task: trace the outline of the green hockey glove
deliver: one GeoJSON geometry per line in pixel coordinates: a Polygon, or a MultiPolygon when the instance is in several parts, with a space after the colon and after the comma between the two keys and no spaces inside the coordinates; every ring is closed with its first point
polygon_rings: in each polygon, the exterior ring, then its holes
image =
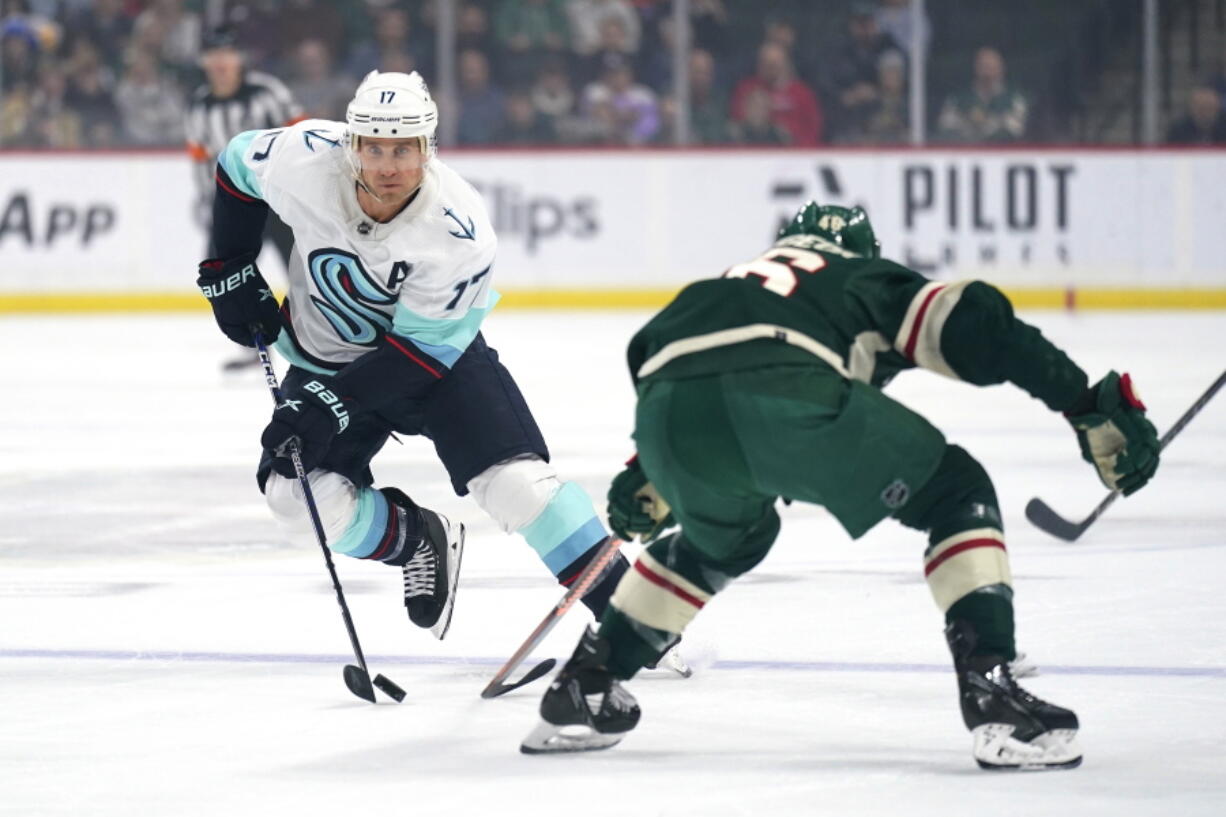
{"type": "Polygon", "coordinates": [[[608,493],[608,503],[607,512],[610,526],[615,535],[624,540],[631,541],[637,533],[644,543],[652,541],[660,531],[675,524],[669,506],[651,484],[634,456],[627,464],[626,468],[614,478],[608,493]]]}
{"type": "Polygon", "coordinates": [[[1066,416],[1076,432],[1084,460],[1095,465],[1104,484],[1129,496],[1147,483],[1158,468],[1160,445],[1155,428],[1145,415],[1146,408],[1137,396],[1129,374],[1120,375],[1113,371],[1088,389],[1066,416]]]}

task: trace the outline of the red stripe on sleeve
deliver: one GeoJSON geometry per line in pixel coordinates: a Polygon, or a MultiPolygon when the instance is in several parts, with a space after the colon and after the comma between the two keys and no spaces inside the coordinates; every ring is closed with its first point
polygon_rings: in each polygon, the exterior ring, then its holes
{"type": "Polygon", "coordinates": [[[390,335],[385,335],[386,341],[430,373],[437,379],[442,379],[442,375],[435,369],[430,366],[398,342],[390,335]]]}
{"type": "Polygon", "coordinates": [[[653,572],[643,564],[642,560],[636,560],[634,566],[635,570],[652,583],[668,591],[700,610],[705,603],[684,590],[665,578],[653,572]]]}
{"type": "Polygon", "coordinates": [[[946,561],[956,555],[970,549],[981,547],[993,547],[1006,550],[1004,543],[998,540],[985,538],[969,540],[952,547],[944,552],[925,566],[925,577],[929,576],[933,571],[946,561]]]}
{"type": "Polygon", "coordinates": [[[916,316],[916,318],[904,349],[904,356],[913,363],[914,361],[914,352],[926,314],[932,301],[946,286],[943,285],[934,289],[927,295],[916,316]]]}

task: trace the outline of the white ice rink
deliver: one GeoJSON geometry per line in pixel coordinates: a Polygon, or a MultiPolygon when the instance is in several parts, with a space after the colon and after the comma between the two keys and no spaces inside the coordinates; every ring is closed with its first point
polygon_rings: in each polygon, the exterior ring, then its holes
{"type": "MultiPolygon", "coordinates": [[[[1070,517],[1086,514],[1105,494],[1063,420],[1012,386],[978,390],[922,371],[902,375],[889,392],[928,416],[987,465],[1002,501],[1016,586],[1019,644],[1044,670],[1028,687],[1079,712],[1086,763],[1074,772],[993,775],[976,769],[960,718],[939,615],[921,575],[922,536],[888,521],[854,544],[820,508],[786,507],[782,537],[764,564],[713,601],[694,624],[685,644],[701,670],[690,680],[642,676],[630,684],[645,712],[640,728],[612,751],[579,756],[529,757],[517,753],[545,682],[491,702],[477,697],[487,679],[560,594],[527,545],[498,531],[470,501],[455,497],[425,440],[390,443],[376,462],[376,477],[467,523],[469,538],[454,623],[445,643],[409,625],[402,609],[399,571],[341,558],[337,562],[369,662],[409,691],[405,703],[366,704],[345,690],[340,667],[353,659],[317,545],[281,541],[254,483],[254,463],[271,400],[258,376],[224,382],[218,365],[231,352],[206,313],[182,317],[4,318],[0,328],[0,815],[539,815],[781,815],[1222,817],[1226,804],[1226,396],[1219,396],[1169,448],[1155,481],[1137,496],[1119,502],[1075,545],[1050,539],[1026,523],[1021,509],[1036,494],[1070,517]]],[[[599,498],[631,449],[632,392],[622,363],[624,344],[645,315],[506,312],[493,314],[486,331],[528,395],[560,469],[599,498]]],[[[1226,316],[1219,314],[1028,314],[1096,378],[1112,365],[1132,372],[1160,430],[1165,430],[1223,369],[1226,316]]],[[[552,634],[538,657],[567,655],[588,615],[578,609],[552,634]]]]}

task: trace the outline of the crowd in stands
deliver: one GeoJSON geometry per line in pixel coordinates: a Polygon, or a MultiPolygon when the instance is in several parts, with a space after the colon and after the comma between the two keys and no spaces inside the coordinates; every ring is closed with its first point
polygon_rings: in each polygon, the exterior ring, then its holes
{"type": "Polygon", "coordinates": [[[1166,137],[1167,143],[1178,145],[1226,145],[1226,111],[1223,104],[1225,83],[1208,82],[1192,88],[1187,97],[1186,112],[1170,124],[1166,137]]]}
{"type": "MultiPolygon", "coordinates": [[[[200,45],[214,20],[205,20],[205,5],[235,30],[247,67],[275,75],[286,84],[308,116],[339,120],[358,80],[372,69],[420,72],[437,88],[435,0],[164,0],[0,0],[0,147],[56,147],[173,146],[184,143],[184,107],[201,82],[200,45]]],[[[456,16],[456,99],[440,101],[444,116],[454,117],[459,145],[672,145],[678,120],[673,78],[676,34],[671,0],[458,0],[456,16]]],[[[836,26],[835,48],[812,47],[813,6],[801,2],[743,3],[736,0],[690,0],[688,80],[690,142],[705,145],[809,146],[827,144],[906,144],[910,138],[909,57],[913,32],[926,53],[934,36],[927,19],[915,33],[909,0],[850,0],[821,24],[836,26]]],[[[1010,80],[1000,47],[985,43],[968,62],[961,87],[937,89],[928,129],[930,142],[1026,142],[1030,101],[1010,80]]],[[[1210,115],[1207,95],[1189,114],[1195,136],[1225,131],[1220,103],[1210,115]]]]}

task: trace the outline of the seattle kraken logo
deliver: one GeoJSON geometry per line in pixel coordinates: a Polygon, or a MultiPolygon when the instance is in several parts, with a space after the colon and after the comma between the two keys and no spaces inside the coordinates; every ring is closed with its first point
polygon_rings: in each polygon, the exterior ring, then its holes
{"type": "Polygon", "coordinates": [[[389,307],[395,303],[397,296],[384,292],[369,275],[355,255],[333,248],[311,252],[307,266],[319,296],[312,295],[311,300],[341,338],[350,343],[371,345],[393,325],[390,316],[371,306],[389,307]]]}

